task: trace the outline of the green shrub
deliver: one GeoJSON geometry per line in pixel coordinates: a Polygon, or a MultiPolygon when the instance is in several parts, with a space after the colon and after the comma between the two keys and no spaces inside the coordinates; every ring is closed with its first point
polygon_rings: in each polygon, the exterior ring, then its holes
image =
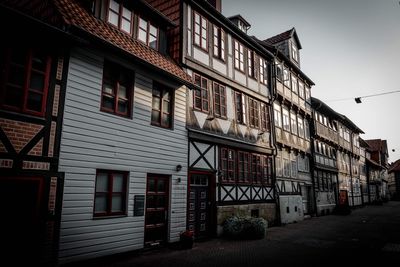
{"type": "Polygon", "coordinates": [[[223,226],[224,236],[235,239],[261,239],[265,237],[266,230],[267,226],[267,221],[262,218],[245,217],[231,216],[225,220],[223,226]]]}

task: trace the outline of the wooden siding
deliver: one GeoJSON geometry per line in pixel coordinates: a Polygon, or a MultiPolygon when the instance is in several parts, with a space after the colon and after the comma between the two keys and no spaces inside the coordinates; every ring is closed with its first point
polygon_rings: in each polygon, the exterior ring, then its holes
{"type": "Polygon", "coordinates": [[[61,263],[107,255],[142,248],[144,243],[144,216],[133,216],[134,195],[146,195],[146,178],[148,173],[171,175],[170,185],[171,191],[169,216],[169,241],[178,241],[178,235],[186,226],[187,148],[188,143],[185,126],[186,116],[186,88],[182,87],[176,90],[173,130],[151,126],[152,81],[140,73],[135,71],[133,118],[125,118],[100,111],[100,106],[103,64],[103,57],[93,51],[76,49],[71,54],[67,87],[60,159],[60,171],[65,173],[65,184],[61,224],[59,257],[61,263]],[[129,171],[127,216],[116,218],[93,219],[93,212],[96,169],[106,169],[124,171],[129,171]],[[177,164],[184,166],[180,172],[175,171],[177,164]],[[180,184],[177,178],[181,178],[180,184]]]}

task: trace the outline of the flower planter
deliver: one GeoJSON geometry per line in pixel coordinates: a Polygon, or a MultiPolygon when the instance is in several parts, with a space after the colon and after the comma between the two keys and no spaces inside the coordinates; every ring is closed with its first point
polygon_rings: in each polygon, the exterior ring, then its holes
{"type": "Polygon", "coordinates": [[[193,247],[194,239],[193,232],[191,231],[185,231],[180,234],[180,243],[182,248],[185,249],[191,249],[193,247]]]}

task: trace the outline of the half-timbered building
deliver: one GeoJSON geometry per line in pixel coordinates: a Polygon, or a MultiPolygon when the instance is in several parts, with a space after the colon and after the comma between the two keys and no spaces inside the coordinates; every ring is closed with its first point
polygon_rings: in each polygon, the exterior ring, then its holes
{"type": "Polygon", "coordinates": [[[230,215],[260,216],[272,223],[275,219],[275,206],[273,168],[273,147],[270,118],[271,95],[270,91],[271,85],[270,65],[272,60],[272,54],[247,34],[249,23],[239,15],[227,18],[220,13],[220,1],[171,1],[149,0],[147,1],[172,19],[179,27],[170,31],[171,41],[171,53],[193,79],[197,88],[187,93],[187,117],[189,165],[188,176],[189,181],[188,194],[188,228],[195,232],[196,237],[211,235],[221,233],[223,221],[230,215]]]}
{"type": "Polygon", "coordinates": [[[339,191],[346,192],[349,206],[358,206],[362,204],[362,200],[360,176],[360,168],[359,163],[360,155],[359,134],[364,132],[353,123],[350,119],[343,115],[339,114],[341,118],[337,124],[339,135],[339,146],[337,152],[337,157],[339,173],[338,177],[339,191]]]}
{"type": "Polygon", "coordinates": [[[66,83],[66,74],[68,67],[68,53],[64,47],[68,40],[67,35],[58,28],[49,25],[60,25],[61,21],[49,10],[43,7],[40,1],[0,1],[0,24],[2,39],[0,51],[0,204],[1,208],[0,232],[2,248],[1,256],[4,263],[22,266],[29,263],[44,266],[54,263],[57,246],[63,179],[63,174],[59,172],[60,138],[64,105],[63,101],[66,83]]]}
{"type": "Polygon", "coordinates": [[[274,132],[277,146],[276,167],[276,188],[279,195],[278,199],[280,214],[280,222],[287,223],[298,221],[303,219],[305,214],[313,214],[312,181],[310,167],[311,146],[310,139],[311,103],[311,87],[315,83],[303,73],[300,68],[300,55],[299,51],[302,47],[295,29],[292,29],[280,34],[259,42],[266,48],[273,52],[275,56],[273,64],[273,92],[274,132]]]}
{"type": "Polygon", "coordinates": [[[322,215],[329,214],[333,211],[337,204],[338,198],[338,174],[337,153],[339,145],[339,139],[338,122],[341,118],[340,115],[319,99],[312,97],[312,109],[313,115],[312,128],[313,168],[313,174],[315,198],[316,215],[322,215]]]}
{"type": "Polygon", "coordinates": [[[16,245],[22,256],[37,255],[43,251],[48,254],[57,250],[58,263],[64,263],[118,253],[179,240],[179,233],[186,228],[187,150],[186,111],[187,86],[193,85],[191,79],[167,54],[167,29],[177,25],[144,1],[101,1],[55,0],[51,1],[1,1],[1,15],[3,36],[23,36],[22,41],[9,38],[1,49],[0,109],[1,167],[0,188],[3,208],[10,220],[2,220],[3,240],[16,245]],[[21,28],[5,28],[12,23],[18,26],[22,21],[21,28]]]}

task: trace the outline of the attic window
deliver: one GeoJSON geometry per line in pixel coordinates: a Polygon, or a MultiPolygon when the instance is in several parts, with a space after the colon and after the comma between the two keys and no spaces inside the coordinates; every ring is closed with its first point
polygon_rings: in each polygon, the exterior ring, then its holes
{"type": "Polygon", "coordinates": [[[297,48],[293,42],[291,45],[292,59],[296,62],[298,62],[298,52],[297,48]]]}
{"type": "Polygon", "coordinates": [[[132,34],[132,27],[133,15],[132,11],[124,7],[122,3],[121,4],[117,2],[114,0],[110,0],[109,4],[107,20],[109,23],[117,27],[121,30],[129,34],[132,34]]]}

